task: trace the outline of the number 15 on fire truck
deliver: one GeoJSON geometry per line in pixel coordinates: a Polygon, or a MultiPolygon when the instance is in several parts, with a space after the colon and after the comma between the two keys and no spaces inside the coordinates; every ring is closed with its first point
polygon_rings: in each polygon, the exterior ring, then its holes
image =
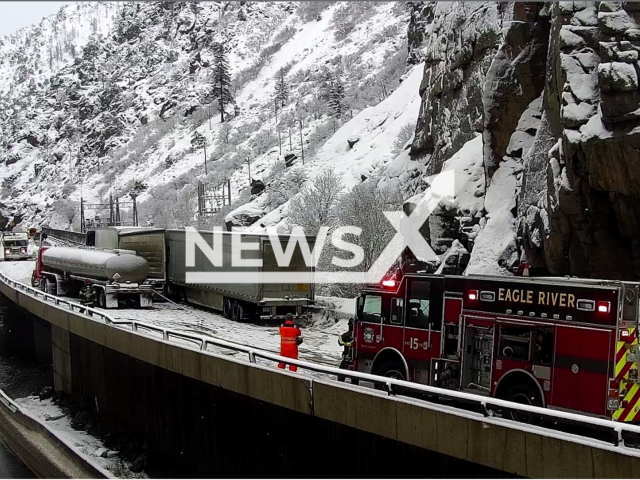
{"type": "Polygon", "coordinates": [[[357,299],[357,320],[354,330],[354,357],[350,369],[451,389],[455,389],[527,404],[584,413],[625,422],[640,422],[640,386],[638,376],[638,324],[640,283],[627,282],[552,278],[526,278],[437,276],[420,274],[408,274],[399,281],[385,280],[378,286],[366,288],[357,299]]]}

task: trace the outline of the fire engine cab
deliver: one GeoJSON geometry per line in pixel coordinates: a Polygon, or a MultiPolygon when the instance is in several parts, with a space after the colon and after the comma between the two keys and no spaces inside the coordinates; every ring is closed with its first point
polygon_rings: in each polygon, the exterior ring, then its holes
{"type": "Polygon", "coordinates": [[[385,280],[378,286],[367,288],[359,295],[357,302],[357,320],[354,327],[354,357],[351,369],[448,389],[454,389],[532,405],[572,411],[628,422],[640,421],[640,383],[638,377],[638,327],[640,283],[568,278],[527,278],[439,276],[409,273],[400,280],[385,280]]]}

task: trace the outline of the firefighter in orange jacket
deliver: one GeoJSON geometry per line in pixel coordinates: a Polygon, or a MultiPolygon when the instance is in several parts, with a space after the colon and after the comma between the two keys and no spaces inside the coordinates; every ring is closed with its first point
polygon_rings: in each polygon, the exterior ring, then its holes
{"type": "MultiPolygon", "coordinates": [[[[279,329],[281,340],[281,346],[280,355],[289,358],[298,359],[298,345],[302,343],[301,330],[296,325],[293,320],[293,315],[289,313],[286,315],[284,324],[279,329]]],[[[297,371],[297,366],[293,365],[289,365],[289,370],[295,372],[297,371]]],[[[286,363],[282,362],[278,364],[278,368],[284,369],[286,363]]]]}

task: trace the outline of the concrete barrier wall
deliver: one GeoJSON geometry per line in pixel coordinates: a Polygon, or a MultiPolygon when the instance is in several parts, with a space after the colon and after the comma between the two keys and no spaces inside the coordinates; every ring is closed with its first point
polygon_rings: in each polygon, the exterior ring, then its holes
{"type": "MultiPolygon", "coordinates": [[[[206,411],[209,398],[225,398],[229,405],[233,404],[229,397],[259,410],[264,403],[295,413],[296,423],[316,431],[331,430],[327,425],[342,425],[339,437],[324,434],[339,444],[350,436],[346,432],[352,430],[376,439],[389,439],[396,448],[417,448],[419,452],[434,452],[448,459],[461,459],[469,464],[489,467],[494,477],[498,471],[520,476],[566,478],[625,478],[640,467],[640,459],[593,445],[583,445],[567,439],[559,439],[473,417],[428,408],[374,391],[364,390],[333,382],[308,379],[233,358],[206,353],[144,336],[138,333],[108,326],[83,316],[39,301],[21,292],[16,292],[0,282],[0,290],[22,307],[51,323],[55,366],[58,384],[78,398],[97,398],[102,408],[128,410],[120,416],[130,427],[158,437],[157,443],[168,450],[171,440],[161,438],[164,433],[152,416],[164,416],[163,421],[184,434],[179,424],[184,423],[196,438],[203,438],[198,422],[180,410],[206,411]],[[135,383],[128,389],[123,387],[127,378],[145,383],[136,390],[135,383]],[[169,412],[156,409],[155,404],[163,405],[169,412]],[[182,404],[172,395],[175,391],[182,400],[182,404]]],[[[184,439],[181,445],[202,453],[200,446],[184,439]]],[[[281,437],[283,425],[269,427],[279,431],[274,437],[281,437]]],[[[463,476],[472,476],[480,470],[466,470],[463,476]]],[[[231,470],[217,469],[217,474],[232,474],[231,470]]],[[[354,474],[360,474],[369,467],[361,466],[354,474]]],[[[280,409],[278,414],[283,420],[286,416],[280,409]]]]}

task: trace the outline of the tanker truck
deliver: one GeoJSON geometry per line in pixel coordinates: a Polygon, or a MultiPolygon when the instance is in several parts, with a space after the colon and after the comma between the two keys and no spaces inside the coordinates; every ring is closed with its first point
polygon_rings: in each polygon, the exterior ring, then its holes
{"type": "Polygon", "coordinates": [[[68,295],[77,296],[87,279],[96,291],[99,308],[118,308],[119,304],[133,302],[136,307],[152,307],[153,287],[145,281],[149,272],[149,266],[146,260],[130,250],[102,250],[87,248],[63,247],[45,247],[40,248],[31,281],[33,286],[53,295],[64,296],[68,295]]]}

